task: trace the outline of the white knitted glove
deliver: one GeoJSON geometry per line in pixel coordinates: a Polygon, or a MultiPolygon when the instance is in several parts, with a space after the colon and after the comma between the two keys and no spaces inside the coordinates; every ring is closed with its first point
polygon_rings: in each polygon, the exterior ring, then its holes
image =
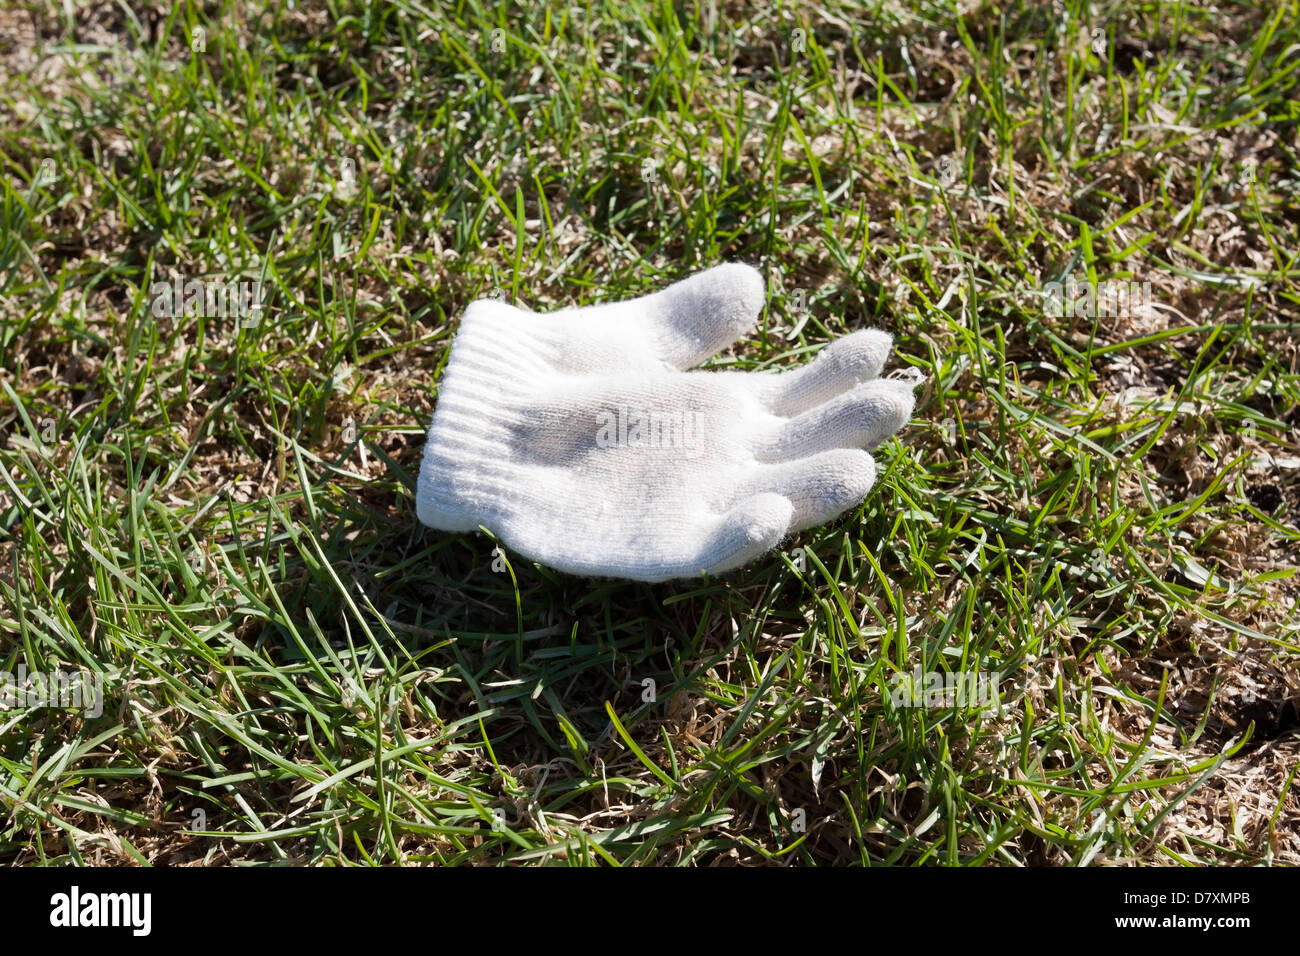
{"type": "Polygon", "coordinates": [[[826,346],[810,364],[788,372],[687,371],[735,340],[753,324],[764,303],[764,283],[754,268],[734,263],[715,267],[641,299],[538,315],[488,298],[468,306],[448,359],[419,477],[416,501],[419,520],[436,529],[463,532],[483,526],[520,555],[565,572],[654,582],[734,569],[776,546],[786,534],[824,523],[862,501],[875,482],[875,463],[867,451],[907,423],[913,408],[913,383],[878,377],[891,348],[891,336],[879,331],[857,331],[826,346]]]}

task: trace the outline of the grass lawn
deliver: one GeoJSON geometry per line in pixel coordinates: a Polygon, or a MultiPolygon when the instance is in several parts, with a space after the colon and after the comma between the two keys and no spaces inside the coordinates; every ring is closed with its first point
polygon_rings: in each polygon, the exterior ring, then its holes
{"type": "Polygon", "coordinates": [[[1300,409],[1300,10],[1295,3],[681,3],[597,0],[581,6],[368,0],[120,2],[12,0],[0,20],[0,673],[78,674],[103,693],[101,707],[33,706],[12,681],[0,703],[0,862],[63,864],[1300,865],[1300,409]],[[735,573],[660,586],[567,577],[499,548],[489,535],[430,532],[414,516],[415,477],[449,347],[466,304],[492,294],[541,310],[635,297],[725,260],[756,264],[770,286],[759,328],[710,368],[791,368],[846,331],[881,327],[896,336],[891,367],[924,374],[913,421],[877,451],[879,483],[860,507],[735,573]],[[185,291],[259,282],[264,306],[240,316],[185,291]]]}

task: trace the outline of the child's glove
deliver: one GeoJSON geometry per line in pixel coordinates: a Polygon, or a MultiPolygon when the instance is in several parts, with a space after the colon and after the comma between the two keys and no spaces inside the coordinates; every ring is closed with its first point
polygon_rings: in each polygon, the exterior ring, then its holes
{"type": "Polygon", "coordinates": [[[419,520],[436,529],[463,532],[484,526],[521,555],[564,572],[653,582],[733,569],[770,550],[788,533],[822,524],[860,503],[875,482],[875,462],[866,451],[905,425],[914,407],[913,383],[878,377],[891,348],[891,336],[879,331],[857,331],[826,346],[810,364],[787,372],[686,371],[737,339],[752,326],[764,303],[764,284],[756,269],[731,263],[707,270],[657,293],[625,302],[537,315],[494,300],[476,300],[466,311],[447,363],[420,473],[416,501],[419,520]]]}

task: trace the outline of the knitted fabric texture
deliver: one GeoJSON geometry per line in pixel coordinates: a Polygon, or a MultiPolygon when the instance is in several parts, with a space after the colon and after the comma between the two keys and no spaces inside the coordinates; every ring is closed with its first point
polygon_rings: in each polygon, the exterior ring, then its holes
{"type": "Polygon", "coordinates": [[[688,371],[740,337],[755,321],[764,303],[764,281],[749,265],[729,264],[711,269],[634,301],[536,314],[491,299],[475,301],[465,311],[447,363],[419,477],[416,502],[419,521],[438,530],[464,532],[483,526],[519,555],[567,573],[655,582],[735,569],[776,546],[788,534],[825,523],[861,502],[875,483],[875,463],[867,451],[906,424],[914,407],[913,383],[878,377],[893,345],[888,334],[869,330],[852,333],[824,347],[811,363],[785,372],[688,371]]]}

